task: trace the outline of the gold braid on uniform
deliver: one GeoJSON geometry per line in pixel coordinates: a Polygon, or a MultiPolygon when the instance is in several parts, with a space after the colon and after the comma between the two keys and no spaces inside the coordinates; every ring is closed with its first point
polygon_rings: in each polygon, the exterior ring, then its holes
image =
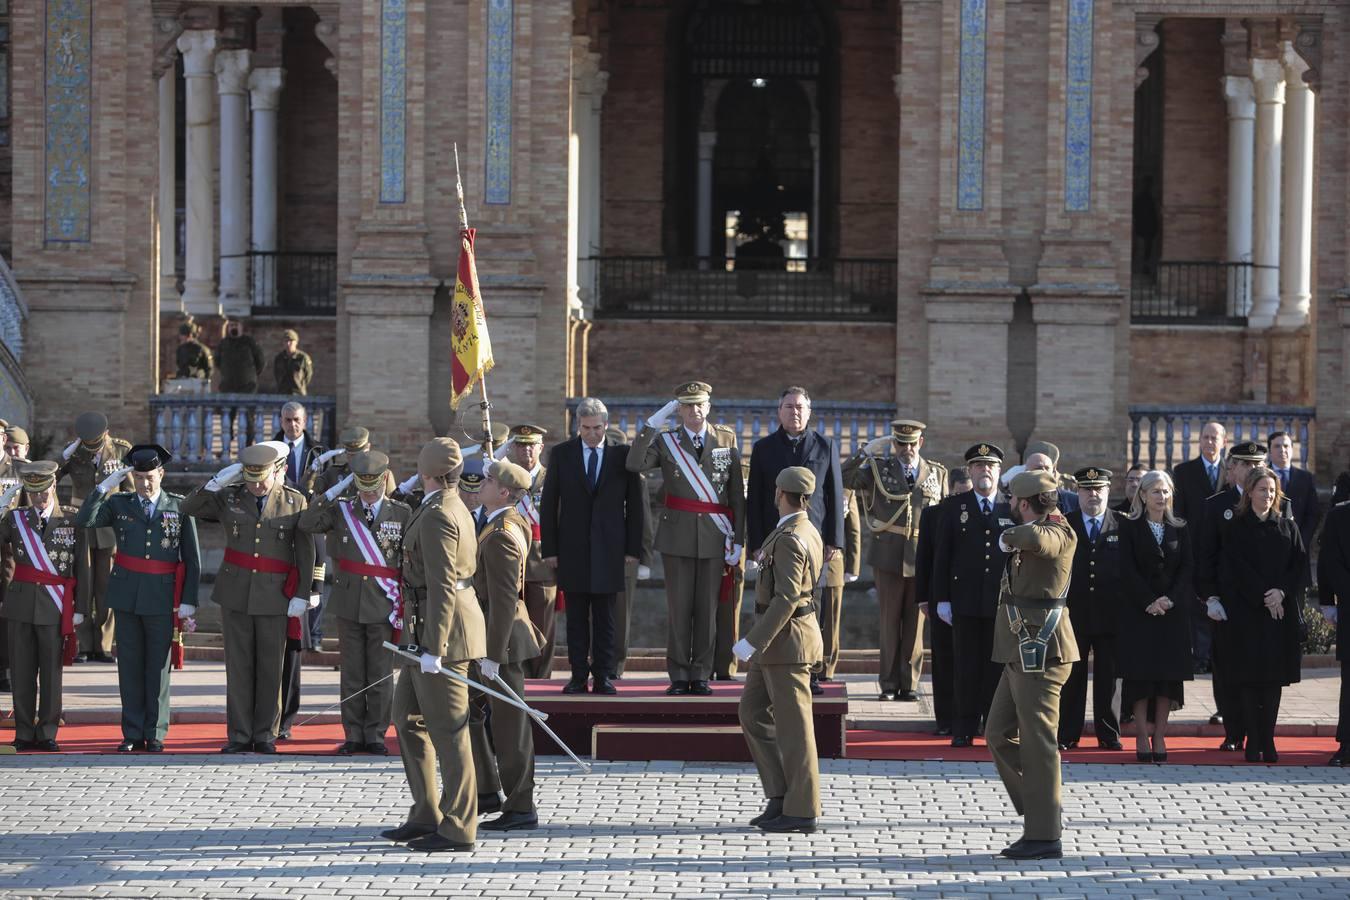
{"type": "MultiPolygon", "coordinates": [[[[912,505],[908,502],[884,523],[871,518],[871,491],[864,493],[863,506],[868,515],[867,524],[872,533],[889,532],[894,530],[896,522],[902,513],[907,513],[906,525],[899,533],[908,533],[913,527],[912,505]]],[[[878,457],[871,457],[867,460],[873,475],[873,489],[889,500],[898,502],[903,500],[908,501],[913,490],[910,486],[903,493],[893,494],[886,489],[877,466],[878,457]]],[[[940,464],[925,460],[930,471],[925,481],[936,479],[940,471],[945,479],[945,468],[940,464]]]]}

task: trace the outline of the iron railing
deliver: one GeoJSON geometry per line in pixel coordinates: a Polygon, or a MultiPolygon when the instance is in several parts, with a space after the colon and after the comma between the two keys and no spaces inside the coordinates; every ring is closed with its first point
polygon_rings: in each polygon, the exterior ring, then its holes
{"type": "Polygon", "coordinates": [[[1133,464],[1170,468],[1198,454],[1198,438],[1206,422],[1216,421],[1225,426],[1229,443],[1255,439],[1264,444],[1269,434],[1276,431],[1286,431],[1292,438],[1294,455],[1301,467],[1307,468],[1310,455],[1315,410],[1311,407],[1267,405],[1223,405],[1201,406],[1133,405],[1128,409],[1131,420],[1129,458],[1133,464]]]}
{"type": "Polygon", "coordinates": [[[243,255],[249,262],[249,281],[252,293],[252,310],[254,315],[335,315],[337,299],[337,254],[333,252],[266,252],[254,251],[243,255]]]}
{"type": "Polygon", "coordinates": [[[236,460],[242,449],[252,443],[273,438],[280,430],[280,410],[286,402],[294,400],[304,403],[308,416],[308,431],[316,440],[332,446],[335,438],[336,399],[328,396],[297,396],[274,394],[158,394],[149,398],[150,430],[156,441],[173,455],[172,470],[193,470],[217,468],[236,460]]]}
{"type": "Polygon", "coordinates": [[[895,321],[897,263],[895,259],[793,259],[776,261],[767,269],[764,260],[754,259],[754,269],[743,264],[738,270],[735,258],[713,257],[607,256],[584,259],[583,269],[592,273],[596,316],[618,318],[662,318],[895,321]]]}
{"type": "MultiPolygon", "coordinates": [[[[895,404],[871,402],[817,401],[812,403],[812,413],[809,426],[836,441],[843,456],[855,453],[871,439],[890,435],[895,412],[895,404]]],[[[734,400],[714,400],[709,418],[713,423],[733,426],[738,435],[740,452],[747,457],[754,442],[779,428],[777,416],[777,400],[734,400]]],[[[619,428],[632,440],[649,417],[666,403],[669,398],[653,397],[602,397],[607,407],[610,424],[619,428]]],[[[576,408],[581,398],[569,398],[567,408],[570,433],[576,434],[576,408]]]]}
{"type": "Polygon", "coordinates": [[[1170,261],[1158,263],[1154,273],[1135,273],[1133,277],[1131,319],[1134,324],[1217,324],[1244,325],[1251,306],[1253,274],[1259,267],[1249,262],[1170,261]]]}

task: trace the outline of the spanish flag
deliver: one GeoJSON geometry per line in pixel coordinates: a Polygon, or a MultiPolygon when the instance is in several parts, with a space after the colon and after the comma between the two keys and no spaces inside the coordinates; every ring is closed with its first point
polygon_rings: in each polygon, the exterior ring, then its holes
{"type": "Polygon", "coordinates": [[[475,229],[465,228],[460,231],[461,246],[452,305],[452,408],[457,408],[459,403],[471,390],[476,380],[493,367],[494,363],[478,281],[474,256],[475,229]]]}

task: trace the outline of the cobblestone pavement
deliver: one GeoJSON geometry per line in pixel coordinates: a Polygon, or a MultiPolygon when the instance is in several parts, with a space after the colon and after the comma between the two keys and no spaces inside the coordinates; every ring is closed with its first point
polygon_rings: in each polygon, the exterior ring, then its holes
{"type": "Polygon", "coordinates": [[[1016,865],[995,854],[1021,833],[989,763],[824,762],[822,831],[812,836],[765,836],[741,823],[762,806],[752,768],[740,764],[604,763],[587,776],[555,760],[539,765],[541,830],[503,836],[481,833],[475,853],[428,856],[383,842],[376,832],[402,820],[408,797],[396,759],[57,756],[0,759],[0,897],[549,897],[668,897],[1077,896],[1347,897],[1350,889],[1350,771],[1322,768],[1131,767],[1086,765],[1065,767],[1066,860],[1016,865]]]}

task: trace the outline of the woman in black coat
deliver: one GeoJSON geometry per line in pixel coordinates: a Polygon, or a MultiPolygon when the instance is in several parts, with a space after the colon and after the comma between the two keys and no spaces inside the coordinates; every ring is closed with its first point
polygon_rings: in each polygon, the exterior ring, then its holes
{"type": "Polygon", "coordinates": [[[1278,476],[1266,466],[1256,466],[1246,477],[1241,501],[1231,516],[1223,521],[1219,567],[1220,598],[1210,615],[1217,613],[1228,632],[1230,668],[1224,675],[1240,690],[1247,733],[1246,760],[1275,762],[1278,758],[1273,738],[1283,686],[1299,682],[1301,669],[1300,600],[1308,579],[1308,558],[1295,520],[1281,514],[1281,490],[1278,476]]]}
{"type": "Polygon", "coordinates": [[[1172,513],[1173,482],[1167,472],[1151,471],[1144,475],[1132,501],[1130,516],[1119,526],[1120,587],[1117,628],[1117,673],[1122,679],[1122,709],[1133,709],[1137,760],[1160,762],[1166,761],[1165,731],[1169,712],[1184,705],[1183,682],[1193,679],[1189,615],[1191,603],[1192,547],[1190,529],[1172,513]]]}

